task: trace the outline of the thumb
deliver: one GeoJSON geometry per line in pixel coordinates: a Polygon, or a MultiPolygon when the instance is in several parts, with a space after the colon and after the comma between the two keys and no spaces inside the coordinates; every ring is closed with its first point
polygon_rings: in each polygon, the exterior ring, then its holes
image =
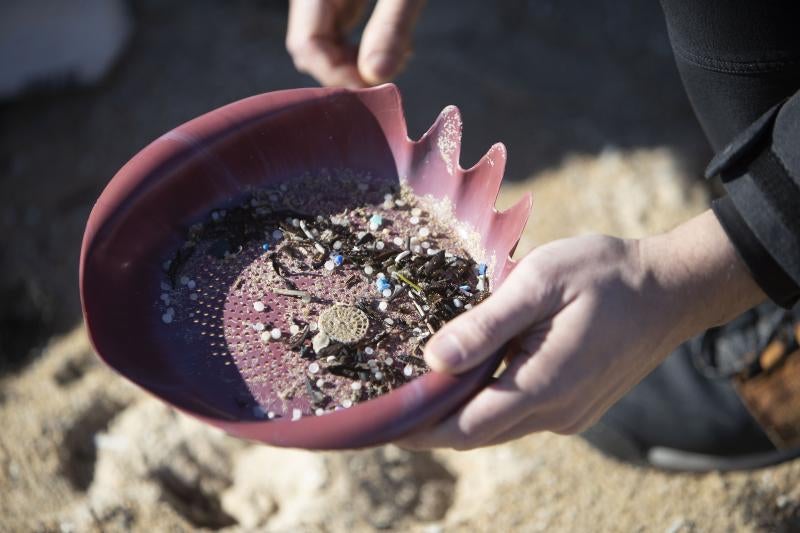
{"type": "Polygon", "coordinates": [[[539,291],[524,280],[515,279],[514,272],[494,294],[475,308],[459,316],[447,324],[433,336],[426,346],[424,355],[427,363],[433,370],[451,373],[461,373],[478,365],[487,359],[539,318],[542,311],[538,311],[539,291]]]}
{"type": "Polygon", "coordinates": [[[364,30],[359,50],[358,66],[361,77],[371,84],[376,84],[388,81],[396,75],[402,68],[411,48],[411,38],[416,20],[424,4],[424,0],[379,0],[364,30]]]}

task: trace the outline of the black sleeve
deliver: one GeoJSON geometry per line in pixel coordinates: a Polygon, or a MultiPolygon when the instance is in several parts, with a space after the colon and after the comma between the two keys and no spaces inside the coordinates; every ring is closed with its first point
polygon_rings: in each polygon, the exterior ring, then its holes
{"type": "Polygon", "coordinates": [[[696,114],[717,154],[707,169],[707,176],[720,175],[729,195],[713,204],[714,212],[756,281],[776,303],[790,308],[800,296],[800,91],[800,1],[720,0],[661,0],[678,68],[696,114]]]}

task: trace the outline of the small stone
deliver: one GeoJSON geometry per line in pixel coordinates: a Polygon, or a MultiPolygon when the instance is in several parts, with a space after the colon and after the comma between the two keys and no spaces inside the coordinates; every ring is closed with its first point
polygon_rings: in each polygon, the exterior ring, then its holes
{"type": "Polygon", "coordinates": [[[330,339],[328,335],[321,331],[312,338],[312,346],[316,354],[318,354],[330,345],[330,339]]]}
{"type": "Polygon", "coordinates": [[[265,309],[265,305],[263,302],[257,301],[253,303],[253,307],[255,311],[259,312],[263,312],[265,309]]]}
{"type": "Polygon", "coordinates": [[[160,285],[161,290],[168,291],[172,289],[171,285],[165,282],[161,282],[160,285]]]}
{"type": "Polygon", "coordinates": [[[336,361],[336,357],[332,355],[326,358],[326,362],[328,363],[332,363],[336,361]]]}
{"type": "Polygon", "coordinates": [[[189,296],[190,300],[194,301],[198,300],[199,297],[197,293],[191,293],[189,296]]]}
{"type": "Polygon", "coordinates": [[[253,407],[252,411],[254,416],[258,418],[264,418],[267,414],[265,410],[259,405],[257,405],[253,407]]]}
{"type": "Polygon", "coordinates": [[[454,307],[456,308],[460,308],[463,306],[463,302],[459,299],[458,298],[454,298],[452,302],[454,307]]]}
{"type": "Polygon", "coordinates": [[[190,280],[189,279],[187,276],[182,276],[180,279],[181,286],[182,285],[187,285],[190,280]]]}

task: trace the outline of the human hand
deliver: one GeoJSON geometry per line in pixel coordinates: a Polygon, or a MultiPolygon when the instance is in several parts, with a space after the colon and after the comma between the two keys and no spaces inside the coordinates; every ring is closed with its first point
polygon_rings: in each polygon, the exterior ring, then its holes
{"type": "Polygon", "coordinates": [[[364,30],[359,47],[348,43],[348,34],[360,20],[367,2],[363,0],[290,0],[286,46],[298,70],[311,75],[323,85],[355,88],[378,84],[390,80],[401,71],[411,52],[411,39],[414,26],[425,0],[379,0],[364,30]]]}
{"type": "Polygon", "coordinates": [[[507,366],[500,376],[453,415],[432,428],[407,437],[400,445],[412,448],[449,447],[465,449],[497,444],[543,429],[563,434],[577,433],[595,422],[609,407],[656,367],[678,344],[703,329],[727,320],[763,299],[763,293],[754,284],[710,211],[668,235],[639,241],[593,236],[565,239],[537,248],[523,259],[490,298],[442,328],[426,346],[425,358],[433,370],[460,373],[481,363],[499,350],[505,350],[507,366]]]}

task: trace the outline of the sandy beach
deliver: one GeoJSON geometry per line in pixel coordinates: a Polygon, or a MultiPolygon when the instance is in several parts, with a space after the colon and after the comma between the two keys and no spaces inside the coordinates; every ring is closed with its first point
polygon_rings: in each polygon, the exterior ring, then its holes
{"type": "MultiPolygon", "coordinates": [[[[118,168],[153,138],[200,113],[255,93],[314,84],[295,71],[283,47],[286,8],[280,3],[145,1],[130,6],[136,29],[125,54],[101,86],[32,94],[0,106],[0,243],[0,473],[0,531],[319,531],[342,532],[390,530],[432,533],[456,531],[800,532],[800,462],[744,473],[674,474],[627,466],[601,456],[579,438],[538,433],[505,445],[472,451],[409,452],[391,445],[363,451],[318,453],[273,448],[232,438],[166,407],[107,368],[93,352],[81,320],[77,283],[78,256],[84,224],[94,201],[118,168]]],[[[609,1],[593,3],[509,2],[500,7],[476,2],[437,2],[426,9],[417,35],[415,58],[399,81],[412,137],[418,137],[448,103],[460,106],[465,124],[461,166],[470,166],[496,140],[507,142],[510,163],[497,207],[508,207],[525,191],[533,192],[533,214],[516,253],[520,256],[540,244],[570,235],[602,233],[634,238],[665,231],[707,208],[714,190],[699,177],[710,153],[681,88],[656,2],[625,6],[609,1]]]]}

